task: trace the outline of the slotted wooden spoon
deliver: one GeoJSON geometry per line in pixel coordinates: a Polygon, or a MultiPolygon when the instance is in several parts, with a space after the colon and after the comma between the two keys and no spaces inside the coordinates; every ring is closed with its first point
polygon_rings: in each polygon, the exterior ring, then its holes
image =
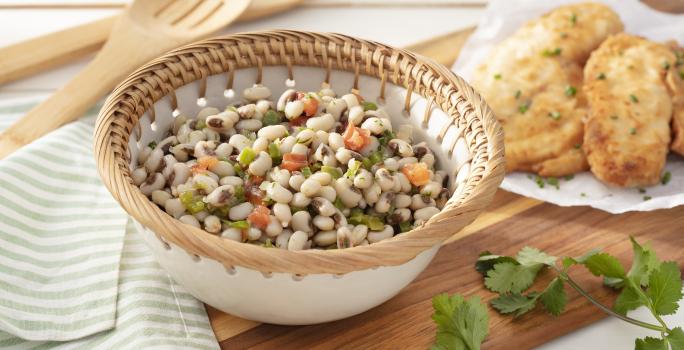
{"type": "Polygon", "coordinates": [[[0,159],[54,129],[77,118],[135,69],[144,63],[163,53],[181,45],[209,35],[232,22],[247,8],[251,0],[137,0],[125,10],[114,26],[108,40],[102,49],[84,70],[49,98],[34,108],[0,135],[0,159]]]}

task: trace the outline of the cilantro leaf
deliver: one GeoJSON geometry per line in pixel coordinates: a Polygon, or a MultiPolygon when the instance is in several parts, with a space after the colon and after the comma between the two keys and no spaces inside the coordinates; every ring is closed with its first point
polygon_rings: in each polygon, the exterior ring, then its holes
{"type": "Polygon", "coordinates": [[[516,259],[521,265],[530,266],[537,264],[550,265],[548,266],[554,265],[557,258],[553,256],[548,255],[538,249],[530,247],[523,247],[517,255],[516,259]]]}
{"type": "Polygon", "coordinates": [[[635,288],[640,288],[636,282],[630,278],[624,286],[620,294],[615,301],[613,308],[617,313],[624,315],[629,311],[636,309],[641,306],[645,305],[648,302],[642,298],[641,294],[637,292],[635,288]]]}
{"type": "Polygon", "coordinates": [[[483,251],[485,252],[480,253],[479,257],[475,265],[476,270],[485,276],[489,270],[493,269],[494,265],[504,262],[508,262],[517,265],[519,264],[514,258],[506,256],[495,255],[488,251],[483,251]]]}
{"type": "Polygon", "coordinates": [[[624,268],[618,259],[606,253],[597,253],[587,258],[584,264],[590,271],[594,275],[615,278],[625,278],[625,272],[624,268]]]}
{"type": "Polygon", "coordinates": [[[524,291],[532,285],[536,276],[542,265],[537,264],[533,266],[516,265],[509,262],[495,264],[493,269],[487,272],[485,279],[485,285],[490,291],[501,293],[515,293],[524,291]]]}
{"type": "Polygon", "coordinates": [[[583,255],[579,257],[564,257],[562,260],[563,268],[566,270],[570,267],[577,264],[584,264],[588,258],[599,253],[600,253],[600,249],[593,249],[583,255]]]}
{"type": "Polygon", "coordinates": [[[684,350],[684,330],[680,327],[674,327],[669,333],[666,337],[666,338],[670,345],[672,350],[684,350]]]}
{"type": "Polygon", "coordinates": [[[456,350],[479,350],[482,342],[486,337],[488,333],[488,316],[486,308],[480,301],[480,298],[476,296],[467,300],[459,295],[448,296],[447,294],[441,294],[433,297],[433,303],[434,313],[432,317],[437,325],[438,329],[433,349],[456,350]]]}
{"type": "Polygon", "coordinates": [[[643,339],[639,338],[635,340],[635,350],[668,350],[667,345],[663,339],[650,337],[647,337],[643,339]]]}
{"type": "Polygon", "coordinates": [[[539,298],[542,303],[548,312],[555,316],[560,315],[564,310],[567,303],[567,296],[564,289],[564,281],[557,277],[555,277],[542,293],[539,298]]]}
{"type": "Polygon", "coordinates": [[[642,286],[648,286],[648,281],[650,273],[655,270],[661,265],[654,251],[647,245],[640,245],[634,238],[630,236],[630,240],[633,247],[633,261],[632,266],[627,274],[627,277],[632,277],[642,286]]]}
{"type": "Polygon", "coordinates": [[[533,292],[527,295],[523,295],[519,293],[506,294],[502,295],[491,301],[491,305],[498,311],[503,314],[515,313],[515,318],[535,308],[539,295],[539,293],[533,292]]]}
{"type": "Polygon", "coordinates": [[[658,269],[652,272],[649,278],[649,287],[647,291],[647,295],[651,301],[654,311],[659,315],[666,315],[673,314],[679,308],[677,303],[682,297],[682,283],[680,271],[677,262],[664,262],[658,269]]]}

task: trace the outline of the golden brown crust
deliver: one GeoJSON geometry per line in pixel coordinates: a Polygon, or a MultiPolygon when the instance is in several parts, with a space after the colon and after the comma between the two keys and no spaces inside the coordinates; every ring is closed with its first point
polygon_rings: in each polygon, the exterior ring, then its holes
{"type": "Polygon", "coordinates": [[[560,7],[537,19],[529,22],[495,48],[485,64],[478,68],[472,83],[481,92],[503,126],[505,135],[507,171],[532,171],[560,176],[586,170],[586,160],[575,147],[582,143],[584,127],[581,120],[586,116],[586,103],[581,90],[583,77],[582,66],[589,55],[608,35],[621,31],[623,27],[617,15],[603,4],[585,3],[560,7]]]}
{"type": "Polygon", "coordinates": [[[671,63],[666,78],[667,85],[673,98],[673,114],[671,126],[672,130],[672,142],[670,146],[671,150],[681,155],[684,155],[684,47],[678,46],[676,42],[669,42],[668,45],[675,55],[675,61],[671,63]]]}
{"type": "Polygon", "coordinates": [[[672,114],[672,100],[665,82],[666,71],[664,62],[674,62],[674,55],[666,46],[627,34],[620,34],[609,37],[591,56],[584,70],[585,90],[590,109],[586,122],[583,148],[592,171],[601,181],[621,187],[634,187],[654,185],[660,180],[670,142],[670,122],[672,114]]]}

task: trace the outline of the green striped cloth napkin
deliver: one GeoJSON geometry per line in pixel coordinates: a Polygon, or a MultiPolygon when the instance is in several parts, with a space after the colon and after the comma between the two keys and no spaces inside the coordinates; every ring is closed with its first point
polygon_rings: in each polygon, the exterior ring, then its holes
{"type": "MultiPolygon", "coordinates": [[[[139,349],[152,347],[214,349],[218,346],[203,305],[182,289],[160,268],[132,223],[98,179],[92,152],[92,137],[95,108],[83,119],[65,126],[18,151],[0,162],[0,278],[0,348],[19,349],[139,349]]],[[[0,105],[0,131],[8,126],[37,102],[5,102],[0,105]]]]}

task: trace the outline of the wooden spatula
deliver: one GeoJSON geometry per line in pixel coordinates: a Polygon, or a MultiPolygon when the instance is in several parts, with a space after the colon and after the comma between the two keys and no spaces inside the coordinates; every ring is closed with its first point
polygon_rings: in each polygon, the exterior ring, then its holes
{"type": "Polygon", "coordinates": [[[237,18],[249,6],[250,0],[137,0],[123,13],[114,26],[107,42],[91,63],[73,79],[44,102],[34,108],[0,135],[0,159],[61,125],[76,119],[137,67],[157,56],[176,47],[208,35],[227,25],[237,18]]]}

